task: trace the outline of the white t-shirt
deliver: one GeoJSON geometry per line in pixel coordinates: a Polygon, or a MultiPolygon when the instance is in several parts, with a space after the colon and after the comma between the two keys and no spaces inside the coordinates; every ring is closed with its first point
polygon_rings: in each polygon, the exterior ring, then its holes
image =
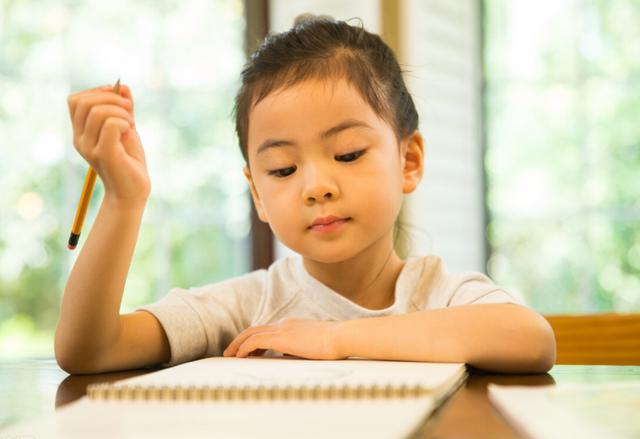
{"type": "Polygon", "coordinates": [[[135,309],[148,311],[157,317],[167,334],[171,352],[170,361],[161,365],[167,367],[205,357],[220,356],[229,343],[242,331],[251,326],[274,323],[285,317],[295,317],[319,320],[346,320],[408,313],[422,310],[481,303],[514,303],[525,305],[522,298],[495,285],[487,276],[478,272],[448,273],[442,260],[436,256],[415,256],[407,258],[395,284],[395,302],[390,307],[377,310],[367,309],[351,301],[328,287],[310,275],[304,267],[302,257],[298,255],[286,257],[276,261],[267,269],[262,269],[215,283],[187,289],[175,288],[157,302],[135,309]]]}

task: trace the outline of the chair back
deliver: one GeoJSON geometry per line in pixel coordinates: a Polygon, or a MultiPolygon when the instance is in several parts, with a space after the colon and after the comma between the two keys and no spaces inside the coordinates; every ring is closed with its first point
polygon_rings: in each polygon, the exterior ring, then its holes
{"type": "Polygon", "coordinates": [[[603,314],[573,315],[546,315],[545,317],[552,327],[556,335],[557,353],[556,364],[611,365],[640,365],[640,314],[628,314],[607,313],[603,314]]]}

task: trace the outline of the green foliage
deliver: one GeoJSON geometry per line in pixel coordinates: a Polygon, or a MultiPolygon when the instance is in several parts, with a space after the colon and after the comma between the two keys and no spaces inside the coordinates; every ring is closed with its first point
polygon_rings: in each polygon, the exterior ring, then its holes
{"type": "MultiPolygon", "coordinates": [[[[241,169],[243,164],[230,114],[244,57],[243,44],[244,19],[241,0],[158,2],[140,0],[117,4],[99,2],[0,0],[0,127],[1,137],[0,190],[0,358],[53,355],[53,334],[66,281],[80,248],[70,253],[65,247],[87,167],[73,146],[66,99],[70,93],[113,82],[119,77],[133,90],[137,124],[145,150],[153,187],[124,293],[121,312],[130,312],[136,307],[162,298],[172,286],[190,287],[245,273],[249,269],[248,244],[249,196],[241,169]]],[[[88,235],[105,190],[98,179],[79,243],[81,247],[88,235]]]]}
{"type": "Polygon", "coordinates": [[[485,43],[487,146],[488,201],[491,219],[487,235],[492,249],[488,272],[497,282],[521,291],[531,305],[545,313],[562,313],[639,310],[640,304],[640,187],[636,179],[640,165],[640,69],[640,5],[634,1],[580,1],[578,9],[572,1],[544,3],[523,1],[485,0],[485,43]]]}

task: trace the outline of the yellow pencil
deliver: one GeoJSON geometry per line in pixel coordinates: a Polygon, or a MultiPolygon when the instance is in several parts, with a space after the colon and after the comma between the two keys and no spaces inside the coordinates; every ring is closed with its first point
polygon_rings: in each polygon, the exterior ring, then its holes
{"type": "MultiPolygon", "coordinates": [[[[81,231],[95,183],[96,175],[95,171],[90,165],[85,178],[83,189],[81,194],[71,232],[68,243],[68,248],[71,250],[75,249],[78,243],[81,231]]],[[[120,78],[113,87],[113,93],[120,94],[120,78]]]]}

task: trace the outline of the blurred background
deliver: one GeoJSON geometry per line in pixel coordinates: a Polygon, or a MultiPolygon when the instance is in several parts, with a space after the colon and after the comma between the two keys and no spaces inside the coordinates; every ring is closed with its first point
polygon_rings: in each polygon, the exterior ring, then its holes
{"type": "MultiPolygon", "coordinates": [[[[639,311],[640,305],[640,185],[635,173],[640,167],[640,2],[633,0],[416,0],[292,1],[264,0],[98,1],[0,0],[0,359],[53,356],[53,334],[65,283],[78,252],[65,249],[87,167],[74,149],[66,99],[71,93],[121,80],[133,89],[137,124],[146,152],[153,187],[123,297],[121,313],[161,298],[174,286],[187,287],[214,282],[265,266],[290,253],[255,216],[244,176],[231,113],[242,67],[248,53],[266,33],[287,30],[299,13],[328,14],[381,34],[397,54],[418,109],[425,138],[425,175],[418,190],[406,198],[402,213],[408,245],[398,248],[403,255],[435,253],[443,257],[450,271],[480,270],[545,314],[639,311]]],[[[103,195],[102,184],[97,182],[79,246],[90,230],[103,195]]]]}

